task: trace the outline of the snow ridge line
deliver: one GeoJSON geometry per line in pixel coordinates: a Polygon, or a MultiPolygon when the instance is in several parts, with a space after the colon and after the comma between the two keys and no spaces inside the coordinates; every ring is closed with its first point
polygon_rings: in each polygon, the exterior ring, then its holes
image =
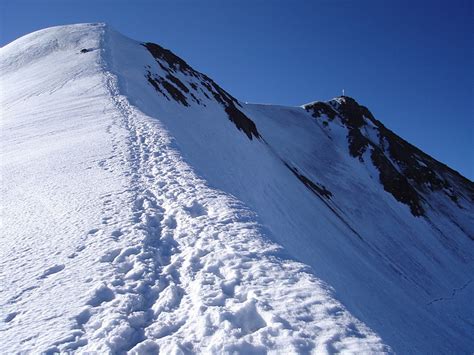
{"type": "Polygon", "coordinates": [[[132,192],[132,219],[127,229],[116,234],[118,238],[125,239],[128,246],[120,250],[114,250],[104,256],[103,261],[111,261],[117,269],[114,282],[110,288],[115,294],[119,294],[120,304],[112,320],[106,328],[102,329],[108,339],[108,347],[114,352],[126,352],[145,339],[144,329],[154,321],[154,313],[152,308],[161,292],[168,287],[175,280],[160,276],[160,272],[169,262],[169,255],[173,253],[174,243],[168,238],[162,238],[162,230],[163,210],[160,206],[162,203],[143,180],[147,176],[144,170],[145,163],[149,158],[148,152],[143,150],[144,137],[139,135],[133,121],[134,114],[127,101],[119,95],[116,84],[116,78],[107,72],[108,78],[107,82],[117,109],[121,114],[123,127],[130,133],[128,145],[129,149],[130,179],[130,192],[132,192]]]}
{"type": "MultiPolygon", "coordinates": [[[[132,172],[132,189],[136,191],[134,204],[143,238],[138,247],[140,250],[133,259],[134,266],[125,275],[126,280],[132,270],[145,268],[146,273],[135,273],[134,283],[144,278],[147,284],[128,288],[125,304],[135,304],[136,297],[145,299],[140,308],[120,318],[120,325],[110,329],[108,345],[113,352],[130,351],[134,352],[155,351],[173,352],[180,351],[200,351],[203,347],[215,352],[234,350],[241,351],[265,351],[263,345],[254,345],[256,337],[265,337],[275,347],[280,329],[292,323],[292,343],[279,344],[277,348],[293,351],[306,351],[315,349],[318,345],[313,339],[306,339],[302,336],[309,327],[305,321],[314,321],[312,307],[317,305],[325,310],[323,318],[337,318],[346,311],[332,300],[318,301],[300,289],[313,286],[305,266],[292,262],[284,263],[272,256],[278,248],[274,245],[265,243],[261,238],[262,232],[252,212],[223,194],[209,189],[193,173],[171,146],[171,141],[159,124],[139,115],[123,96],[116,96],[117,107],[123,112],[124,122],[130,133],[132,172]],[[263,293],[275,279],[295,286],[303,306],[297,307],[301,325],[297,328],[295,320],[286,320],[282,315],[274,316],[273,295],[263,293]],[[228,348],[225,347],[225,338],[231,345],[233,336],[235,343],[228,348]],[[136,324],[137,311],[143,322],[136,324]],[[197,325],[204,320],[206,324],[202,330],[197,325]],[[293,278],[287,276],[296,272],[300,276],[293,278]]],[[[324,349],[337,348],[347,335],[346,325],[337,327],[336,323],[329,328],[319,332],[320,342],[324,349]],[[331,333],[328,337],[321,336],[326,332],[331,333]]],[[[350,322],[349,333],[360,326],[350,322]]],[[[354,331],[355,337],[365,338],[362,332],[354,331]]]]}
{"type": "MultiPolygon", "coordinates": [[[[159,240],[162,210],[158,205],[156,196],[141,182],[143,174],[141,160],[146,158],[138,148],[140,144],[135,130],[130,125],[131,110],[126,100],[119,95],[117,79],[108,69],[107,60],[103,58],[104,83],[119,114],[111,126],[107,127],[107,131],[112,137],[114,155],[126,169],[130,186],[125,192],[127,196],[131,196],[128,201],[121,198],[121,205],[132,206],[129,214],[131,218],[125,222],[120,222],[119,217],[103,217],[107,224],[116,226],[111,235],[111,244],[116,245],[99,258],[99,262],[112,264],[115,271],[108,280],[100,284],[92,291],[85,307],[73,320],[74,324],[69,335],[52,344],[44,353],[55,353],[59,351],[74,351],[80,348],[117,353],[124,353],[144,338],[143,331],[147,324],[153,321],[150,308],[154,303],[159,292],[166,287],[168,281],[159,277],[157,269],[162,267],[169,258],[171,245],[167,245],[167,239],[159,240]],[[128,155],[119,154],[115,130],[118,126],[129,132],[128,155]]],[[[113,170],[116,163],[104,160],[98,164],[106,170],[113,170]]],[[[111,202],[111,198],[104,201],[104,208],[111,202]]]]}
{"type": "Polygon", "coordinates": [[[272,349],[281,352],[339,351],[348,350],[387,351],[379,337],[354,318],[333,298],[331,290],[313,276],[306,266],[296,262],[277,258],[278,247],[262,238],[266,234],[258,224],[255,214],[232,197],[207,187],[204,181],[196,176],[172,145],[172,140],[158,121],[144,115],[120,93],[118,77],[114,73],[110,44],[105,33],[104,46],[106,53],[104,67],[105,83],[118,113],[116,124],[128,132],[128,154],[120,156],[130,178],[126,205],[130,208],[129,221],[114,221],[118,227],[112,233],[112,246],[99,260],[114,267],[114,273],[93,291],[86,307],[76,318],[76,324],[70,336],[55,344],[50,352],[75,350],[114,353],[174,353],[208,351],[212,353],[233,352],[265,352],[272,349]]]}

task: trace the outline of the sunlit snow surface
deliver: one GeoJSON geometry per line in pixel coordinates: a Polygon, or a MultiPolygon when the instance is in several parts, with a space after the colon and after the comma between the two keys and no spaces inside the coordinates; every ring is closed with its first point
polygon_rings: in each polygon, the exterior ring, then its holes
{"type": "MultiPolygon", "coordinates": [[[[397,201],[379,185],[374,167],[349,156],[344,129],[335,124],[325,129],[302,108],[243,104],[243,112],[254,121],[263,139],[250,140],[229,119],[221,106],[203,93],[195,99],[207,104],[185,106],[159,95],[145,78],[148,70],[158,73],[163,70],[146,48],[101,24],[57,27],[30,34],[0,49],[1,127],[1,170],[0,327],[0,353],[77,351],[157,353],[232,352],[246,353],[403,352],[473,352],[473,243],[445,216],[433,211],[435,228],[426,219],[413,217],[407,207],[397,201]],[[328,188],[344,221],[295,177],[282,161],[305,170],[305,174],[328,188]]],[[[472,209],[457,213],[463,226],[472,223],[472,209]]],[[[184,73],[175,73],[185,83],[184,73]]]]}

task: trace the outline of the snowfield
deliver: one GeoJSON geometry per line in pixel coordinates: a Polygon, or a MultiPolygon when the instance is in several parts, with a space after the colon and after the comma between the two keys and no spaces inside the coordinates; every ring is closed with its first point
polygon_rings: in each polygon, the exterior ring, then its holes
{"type": "Polygon", "coordinates": [[[288,107],[239,103],[210,79],[165,50],[131,40],[102,24],[81,24],[46,29],[27,35],[0,49],[1,140],[0,353],[110,353],[114,354],[261,353],[471,353],[474,349],[474,241],[473,184],[416,152],[421,167],[436,167],[430,175],[430,185],[442,180],[442,188],[415,188],[409,197],[396,195],[382,178],[384,173],[408,174],[398,159],[390,156],[390,167],[371,156],[370,150],[389,154],[375,146],[383,131],[374,120],[360,128],[368,141],[358,157],[351,156],[347,136],[356,129],[344,121],[346,99],[334,100],[335,119],[323,114],[319,120],[313,106],[288,107]]]}

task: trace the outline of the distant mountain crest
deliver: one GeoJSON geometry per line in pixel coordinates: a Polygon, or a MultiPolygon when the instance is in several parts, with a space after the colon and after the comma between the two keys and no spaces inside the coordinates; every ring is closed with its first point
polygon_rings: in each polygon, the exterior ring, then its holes
{"type": "Polygon", "coordinates": [[[470,202],[474,202],[474,184],[443,164],[424,153],[395,134],[384,126],[380,121],[376,120],[370,111],[364,106],[359,105],[353,98],[342,96],[326,103],[322,102],[314,102],[303,107],[317,119],[332,121],[337,117],[342,125],[346,126],[349,151],[352,156],[364,162],[364,155],[368,150],[371,161],[378,170],[380,181],[386,191],[390,193],[399,201],[409,206],[414,216],[424,216],[425,209],[424,205],[428,203],[423,195],[435,191],[441,191],[456,204],[461,193],[457,191],[461,188],[466,191],[470,202]]]}

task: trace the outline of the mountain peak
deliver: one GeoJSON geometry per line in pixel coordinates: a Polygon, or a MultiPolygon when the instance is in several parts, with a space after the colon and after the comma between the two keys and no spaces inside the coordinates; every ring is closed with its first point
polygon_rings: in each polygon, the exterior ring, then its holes
{"type": "Polygon", "coordinates": [[[413,215],[418,216],[425,215],[426,198],[422,194],[427,191],[441,191],[450,199],[456,203],[461,192],[456,190],[455,185],[461,184],[461,190],[470,191],[474,190],[472,184],[466,183],[466,179],[455,177],[459,174],[421,151],[398,136],[388,129],[374,117],[367,107],[361,105],[353,98],[346,96],[341,96],[326,102],[315,102],[304,106],[305,110],[311,113],[314,118],[321,120],[327,124],[326,120],[335,121],[347,129],[347,139],[350,155],[362,161],[369,159],[378,171],[380,181],[386,191],[391,193],[397,200],[409,206],[413,215]],[[456,181],[451,181],[454,176],[456,181]]]}
{"type": "Polygon", "coordinates": [[[345,96],[297,107],[242,103],[214,81],[160,45],[132,40],[100,23],[56,27],[28,35],[0,49],[0,87],[5,88],[0,96],[1,171],[2,229],[1,279],[6,286],[0,291],[1,307],[0,353],[22,352],[179,353],[330,353],[334,352],[365,353],[467,353],[474,348],[473,272],[474,184],[391,132],[355,99],[345,96]]]}

